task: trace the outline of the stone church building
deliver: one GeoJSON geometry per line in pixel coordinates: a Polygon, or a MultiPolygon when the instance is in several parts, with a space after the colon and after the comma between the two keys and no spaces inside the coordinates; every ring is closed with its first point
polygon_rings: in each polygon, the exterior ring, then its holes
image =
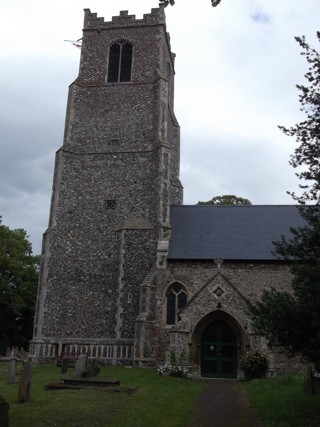
{"type": "MultiPolygon", "coordinates": [[[[138,19],[124,10],[110,22],[85,9],[84,25],[79,74],[69,89],[63,145],[56,154],[49,224],[43,238],[42,257],[33,339],[29,353],[38,361],[53,359],[63,352],[87,353],[89,357],[99,357],[107,363],[155,366],[165,363],[173,352],[178,359],[183,356],[198,375],[210,377],[240,377],[239,358],[249,350],[257,347],[268,351],[264,340],[253,333],[246,311],[246,301],[258,299],[266,288],[288,289],[291,282],[288,265],[272,254],[272,242],[289,233],[290,226],[300,225],[302,221],[296,206],[183,206],[183,186],[179,179],[180,148],[179,125],[174,113],[175,55],[171,52],[169,35],[166,30],[164,8],[160,7],[138,19]]],[[[277,359],[270,352],[271,370],[277,367],[277,359]]]]}

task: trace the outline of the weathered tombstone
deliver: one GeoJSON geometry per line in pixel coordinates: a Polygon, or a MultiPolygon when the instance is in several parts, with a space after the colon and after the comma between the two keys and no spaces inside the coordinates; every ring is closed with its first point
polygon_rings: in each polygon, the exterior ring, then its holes
{"type": "Polygon", "coordinates": [[[62,359],[61,372],[61,374],[66,374],[68,371],[69,363],[69,359],[66,357],[62,359]]]}
{"type": "Polygon", "coordinates": [[[312,365],[310,364],[309,363],[306,367],[305,373],[304,376],[304,388],[307,393],[309,393],[313,394],[314,392],[314,390],[312,378],[312,365]]]}
{"type": "Polygon", "coordinates": [[[13,358],[8,361],[8,384],[12,384],[15,383],[16,379],[16,360],[17,359],[13,358]]]}
{"type": "Polygon", "coordinates": [[[81,377],[82,374],[86,368],[87,362],[87,355],[85,354],[81,354],[76,362],[75,368],[73,374],[74,377],[81,377]]]}
{"type": "Polygon", "coordinates": [[[22,370],[20,376],[19,388],[18,393],[18,403],[23,403],[29,401],[30,401],[31,395],[31,390],[32,368],[32,361],[30,357],[27,361],[22,361],[22,370]]]}
{"type": "Polygon", "coordinates": [[[26,360],[28,357],[28,352],[25,351],[23,347],[18,348],[20,349],[17,348],[16,355],[18,357],[21,359],[26,360]]]}
{"type": "Polygon", "coordinates": [[[95,359],[93,362],[91,362],[81,374],[82,377],[90,377],[88,378],[96,377],[99,375],[101,364],[98,360],[95,359]]]}
{"type": "Polygon", "coordinates": [[[9,425],[9,418],[8,414],[9,410],[9,404],[5,401],[1,395],[0,396],[0,427],[8,427],[9,425]]]}

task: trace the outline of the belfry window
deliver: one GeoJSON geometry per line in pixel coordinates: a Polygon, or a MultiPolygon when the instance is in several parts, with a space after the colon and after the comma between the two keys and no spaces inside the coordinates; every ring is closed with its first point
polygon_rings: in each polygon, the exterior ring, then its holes
{"type": "Polygon", "coordinates": [[[187,301],[187,294],[183,287],[180,283],[173,283],[169,288],[166,294],[166,321],[167,325],[174,325],[178,320],[178,312],[186,305],[187,301]]]}
{"type": "Polygon", "coordinates": [[[117,42],[110,46],[109,57],[107,83],[118,82],[126,82],[131,80],[132,58],[133,46],[128,42],[123,41],[121,42],[117,42]]]}

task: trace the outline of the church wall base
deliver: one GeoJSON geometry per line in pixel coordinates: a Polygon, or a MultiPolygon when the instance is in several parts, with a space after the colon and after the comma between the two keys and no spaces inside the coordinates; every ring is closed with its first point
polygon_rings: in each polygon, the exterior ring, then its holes
{"type": "Polygon", "coordinates": [[[134,359],[133,364],[133,366],[141,368],[155,368],[157,365],[156,360],[153,358],[142,358],[140,359],[134,359]]]}
{"type": "Polygon", "coordinates": [[[52,338],[47,338],[43,340],[33,340],[30,344],[29,354],[35,363],[50,363],[56,361],[58,357],[65,353],[79,354],[86,353],[89,359],[99,358],[102,363],[113,365],[133,365],[133,340],[120,340],[88,339],[74,338],[70,339],[62,338],[58,339],[52,338]]]}

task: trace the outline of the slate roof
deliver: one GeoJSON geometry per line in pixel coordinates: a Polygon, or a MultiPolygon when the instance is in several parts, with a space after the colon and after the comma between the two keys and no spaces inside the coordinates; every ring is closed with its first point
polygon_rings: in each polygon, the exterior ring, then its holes
{"type": "Polygon", "coordinates": [[[226,260],[277,260],[278,258],[272,254],[273,246],[272,242],[278,240],[283,235],[290,238],[290,227],[302,226],[304,221],[300,214],[298,207],[293,205],[271,205],[265,206],[261,205],[251,206],[200,205],[190,206],[176,205],[171,207],[171,215],[170,220],[172,231],[169,247],[168,260],[213,260],[219,258],[226,260]]]}

